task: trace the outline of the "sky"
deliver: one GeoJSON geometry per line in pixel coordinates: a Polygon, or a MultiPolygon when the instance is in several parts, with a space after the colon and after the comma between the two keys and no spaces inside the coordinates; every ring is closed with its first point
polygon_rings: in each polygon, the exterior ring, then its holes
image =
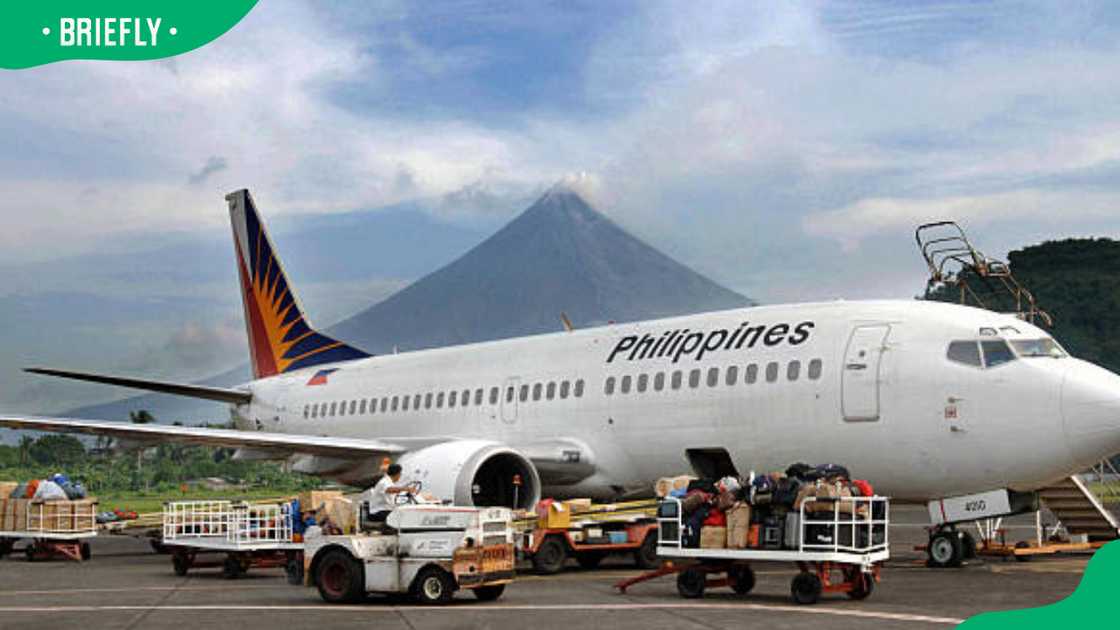
{"type": "Polygon", "coordinates": [[[242,22],[213,44],[172,59],[148,62],[68,62],[0,74],[0,324],[0,404],[13,411],[59,411],[107,394],[19,376],[18,366],[38,363],[178,378],[200,378],[245,360],[245,344],[222,194],[249,186],[273,230],[286,265],[312,318],[321,325],[338,321],[467,250],[557,180],[575,178],[594,205],[634,234],[730,288],[763,302],[915,296],[924,288],[924,266],[913,243],[913,227],[926,220],[961,220],[981,249],[994,256],[1047,239],[1090,235],[1120,237],[1120,11],[1115,4],[1086,2],[492,2],[487,0],[310,2],[263,0],[242,22]],[[425,226],[441,235],[407,250],[365,251],[345,227],[348,221],[389,233],[425,226]],[[363,258],[356,266],[331,261],[344,253],[363,258]]]}

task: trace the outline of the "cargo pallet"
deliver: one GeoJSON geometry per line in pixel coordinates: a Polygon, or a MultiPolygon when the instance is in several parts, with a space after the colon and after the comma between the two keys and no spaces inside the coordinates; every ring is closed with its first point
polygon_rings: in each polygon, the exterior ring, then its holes
{"type": "Polygon", "coordinates": [[[665,500],[671,505],[658,518],[658,556],[665,561],[661,568],[615,584],[622,594],[633,585],[667,575],[677,574],[678,593],[684,598],[701,598],[708,587],[729,587],[742,596],[749,593],[756,584],[752,564],[764,562],[792,562],[800,570],[791,583],[791,597],[797,604],[814,604],[825,593],[842,593],[855,600],[868,598],[880,576],[880,567],[889,557],[888,527],[889,523],[888,503],[885,497],[843,497],[836,499],[806,498],[800,508],[797,548],[783,549],[692,548],[684,546],[685,527],[680,500],[673,498],[665,500]],[[810,528],[827,528],[829,543],[807,543],[806,534],[810,528]],[[817,502],[830,502],[833,508],[826,513],[805,508],[817,502]],[[883,518],[872,517],[880,505],[883,518]],[[711,580],[710,575],[721,576],[711,580]]]}
{"type": "Polygon", "coordinates": [[[613,554],[632,553],[638,568],[649,569],[661,564],[656,555],[657,531],[657,500],[647,500],[624,503],[595,504],[574,508],[560,502],[542,502],[540,516],[516,521],[515,526],[520,532],[519,553],[532,562],[536,573],[546,575],[558,573],[563,569],[569,557],[574,557],[583,569],[595,569],[606,556],[613,554]]]}
{"type": "Polygon", "coordinates": [[[0,530],[0,558],[13,552],[17,540],[26,539],[30,541],[23,549],[26,559],[30,562],[60,558],[81,562],[91,558],[91,548],[88,540],[97,536],[96,512],[98,504],[94,501],[54,501],[50,502],[28,502],[26,516],[21,521],[23,527],[18,529],[0,530]],[[62,507],[69,508],[63,512],[62,507]]]}
{"type": "Polygon", "coordinates": [[[287,503],[259,504],[225,501],[184,501],[166,504],[163,514],[162,546],[172,555],[172,566],[176,575],[185,576],[191,569],[210,568],[221,568],[223,576],[229,579],[239,578],[253,568],[285,568],[291,580],[293,574],[302,575],[303,545],[293,537],[292,516],[287,503]]]}

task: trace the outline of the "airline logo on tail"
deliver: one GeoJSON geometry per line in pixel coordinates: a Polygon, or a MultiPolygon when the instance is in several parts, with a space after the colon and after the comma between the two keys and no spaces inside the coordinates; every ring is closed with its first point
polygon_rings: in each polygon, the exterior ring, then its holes
{"type": "Polygon", "coordinates": [[[307,319],[287,279],[273,245],[263,225],[247,190],[242,189],[226,196],[229,205],[253,369],[255,378],[262,378],[317,365],[364,358],[370,355],[316,331],[307,319]]]}

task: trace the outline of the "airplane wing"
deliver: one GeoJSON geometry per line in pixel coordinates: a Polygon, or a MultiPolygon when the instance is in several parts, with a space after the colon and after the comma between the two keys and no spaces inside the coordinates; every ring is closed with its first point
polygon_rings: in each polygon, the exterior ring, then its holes
{"type": "Polygon", "coordinates": [[[174,442],[208,446],[245,449],[272,454],[278,457],[299,453],[342,459],[359,459],[397,455],[417,446],[366,439],[302,435],[152,424],[136,424],[120,422],[25,416],[0,416],[0,427],[14,429],[110,436],[119,439],[138,442],[174,442]]]}

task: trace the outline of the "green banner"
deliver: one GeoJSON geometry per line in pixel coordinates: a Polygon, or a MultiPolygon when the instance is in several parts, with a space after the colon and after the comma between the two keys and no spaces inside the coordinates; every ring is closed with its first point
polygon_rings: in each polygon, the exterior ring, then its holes
{"type": "Polygon", "coordinates": [[[214,40],[232,28],[253,8],[257,0],[229,0],[193,2],[178,0],[57,0],[39,1],[15,0],[6,5],[0,18],[0,68],[19,69],[70,59],[115,60],[146,60],[164,58],[190,51],[214,40]]]}

